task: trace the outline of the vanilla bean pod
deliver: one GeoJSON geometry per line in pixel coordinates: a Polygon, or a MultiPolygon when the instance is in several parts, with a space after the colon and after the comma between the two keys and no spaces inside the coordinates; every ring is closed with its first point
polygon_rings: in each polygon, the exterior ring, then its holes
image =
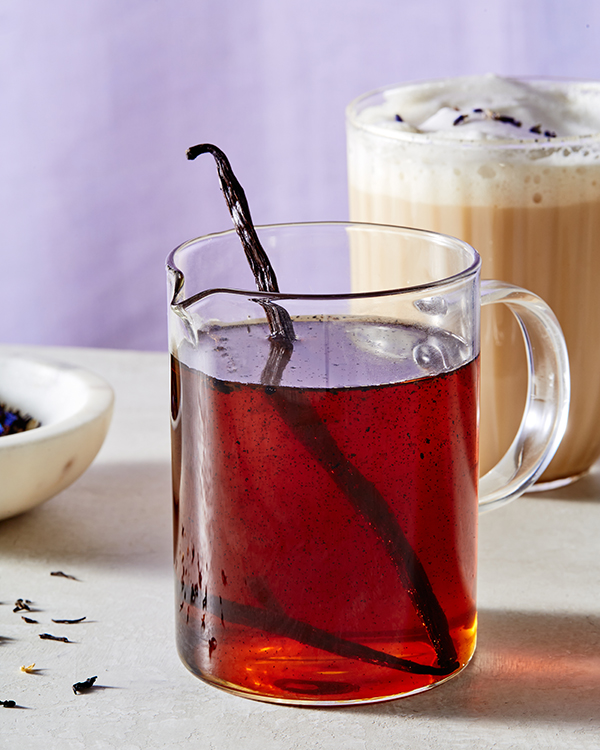
{"type": "MultiPolygon", "coordinates": [[[[263,249],[253,224],[248,203],[243,189],[236,177],[224,152],[213,144],[199,144],[188,149],[187,158],[192,160],[205,153],[210,153],[215,160],[222,190],[228,206],[235,229],[240,239],[259,291],[279,293],[279,289],[275,272],[266,253],[263,249]]],[[[292,347],[295,337],[291,318],[284,308],[269,301],[256,299],[265,311],[271,332],[270,338],[292,347]]]]}
{"type": "Polygon", "coordinates": [[[446,616],[436,597],[424,568],[388,504],[375,485],[362,474],[343,453],[314,408],[304,399],[300,399],[276,389],[270,395],[276,409],[306,450],[321,463],[327,473],[345,495],[357,513],[362,516],[380,540],[397,571],[399,578],[424,626],[437,655],[440,667],[454,671],[459,665],[454,644],[451,638],[446,616]]]}
{"type": "Polygon", "coordinates": [[[392,655],[355,642],[346,640],[330,633],[288,616],[279,609],[255,607],[227,600],[217,596],[208,596],[207,601],[207,609],[213,614],[223,618],[228,622],[259,629],[279,636],[286,637],[310,646],[344,657],[380,666],[416,674],[443,676],[448,675],[458,667],[458,663],[448,663],[440,666],[426,665],[392,655]]]}
{"type": "MultiPolygon", "coordinates": [[[[371,482],[346,458],[310,403],[299,397],[289,399],[276,390],[291,357],[295,338],[291,318],[284,308],[269,301],[256,299],[264,308],[269,323],[271,346],[269,357],[261,376],[261,383],[267,387],[276,408],[295,436],[314,457],[318,459],[358,513],[365,519],[381,541],[391,559],[434,648],[442,674],[448,674],[460,666],[446,616],[435,595],[425,570],[385,499],[371,482]]],[[[260,242],[253,224],[244,191],[234,174],[226,155],[217,147],[210,144],[200,144],[187,150],[187,159],[194,159],[201,154],[210,153],[216,162],[221,185],[233,222],[260,291],[278,293],[279,289],[274,270],[260,242]]],[[[291,637],[301,642],[329,651],[342,641],[331,634],[292,620],[281,613],[257,608],[247,608],[229,601],[228,611],[221,610],[228,617],[247,617],[243,624],[264,629],[264,622],[275,623],[268,618],[284,618],[288,624],[295,623],[288,629],[291,637]]],[[[343,656],[361,659],[365,646],[344,640],[343,656]]]]}

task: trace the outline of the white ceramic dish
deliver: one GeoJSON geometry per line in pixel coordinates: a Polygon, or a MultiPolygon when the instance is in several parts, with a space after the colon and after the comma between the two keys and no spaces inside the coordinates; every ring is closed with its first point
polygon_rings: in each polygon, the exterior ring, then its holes
{"type": "Polygon", "coordinates": [[[31,416],[40,422],[42,426],[17,434],[0,436],[0,520],[28,510],[46,501],[75,481],[88,467],[98,452],[104,440],[111,420],[114,397],[113,390],[103,378],[83,368],[38,357],[0,355],[0,402],[31,416]]]}

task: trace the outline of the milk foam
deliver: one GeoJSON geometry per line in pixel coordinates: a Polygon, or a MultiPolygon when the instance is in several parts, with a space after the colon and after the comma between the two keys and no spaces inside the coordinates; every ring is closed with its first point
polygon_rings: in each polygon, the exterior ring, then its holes
{"type": "Polygon", "coordinates": [[[401,87],[385,92],[385,103],[363,111],[359,117],[362,122],[406,132],[425,133],[436,133],[438,137],[459,140],[539,140],[548,132],[560,138],[600,134],[600,88],[597,84],[523,81],[491,75],[472,76],[401,87]],[[493,115],[512,119],[503,121],[493,115]],[[540,132],[530,131],[537,127],[540,132]]]}
{"type": "Polygon", "coordinates": [[[537,204],[545,206],[593,200],[600,198],[600,82],[525,81],[487,75],[466,77],[399,86],[359,99],[348,107],[349,178],[351,189],[403,199],[445,205],[494,205],[515,206],[537,204]]]}

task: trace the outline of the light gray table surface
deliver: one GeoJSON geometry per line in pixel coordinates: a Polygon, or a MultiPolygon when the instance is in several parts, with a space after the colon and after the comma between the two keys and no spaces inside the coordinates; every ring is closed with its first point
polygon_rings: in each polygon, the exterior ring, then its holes
{"type": "Polygon", "coordinates": [[[479,543],[479,639],[476,655],[467,669],[453,680],[426,693],[388,703],[320,709],[279,706],[235,697],[203,684],[181,665],[174,644],[174,589],[171,565],[171,531],[168,360],[166,354],[103,350],[3,346],[0,352],[31,352],[86,366],[107,378],[117,393],[115,412],[108,438],[94,463],[76,483],[34,511],[0,522],[0,700],[15,699],[19,708],[0,708],[0,748],[57,750],[183,748],[254,750],[375,750],[419,748],[545,748],[600,748],[600,473],[598,469],[568,488],[527,496],[481,517],[479,543]],[[68,626],[69,644],[39,640],[39,626],[26,624],[11,610],[17,598],[33,600],[39,625],[49,631],[52,618],[86,616],[85,623],[68,626]],[[75,696],[71,684],[97,674],[97,690],[75,696]],[[77,576],[77,581],[49,576],[56,569],[77,576]],[[26,675],[19,667],[35,662],[37,671],[26,675]]]}

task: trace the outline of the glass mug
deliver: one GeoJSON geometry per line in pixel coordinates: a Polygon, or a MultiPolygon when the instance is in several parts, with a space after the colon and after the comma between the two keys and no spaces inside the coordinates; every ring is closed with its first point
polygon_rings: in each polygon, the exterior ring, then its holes
{"type": "MultiPolygon", "coordinates": [[[[455,128],[452,139],[442,132],[405,132],[393,119],[415,101],[422,110],[432,101],[451,103],[462,80],[470,93],[476,85],[467,78],[400,84],[370,92],[353,101],[347,108],[348,168],[351,220],[422,228],[459,237],[474,246],[483,258],[482,278],[500,279],[527,288],[545,300],[557,315],[568,347],[572,384],[571,410],[565,435],[556,455],[538,482],[538,489],[549,489],[570,482],[587,472],[600,455],[600,389],[597,385],[600,356],[594,343],[600,338],[600,296],[596,290],[600,267],[600,134],[523,140],[519,128],[512,128],[515,137],[501,139],[458,137],[462,127],[455,128]]],[[[527,370],[520,329],[506,309],[486,310],[482,317],[482,340],[480,466],[483,473],[493,466],[509,445],[520,422],[527,384],[527,370]]],[[[537,92],[556,94],[556,118],[564,117],[564,100],[576,99],[582,112],[592,107],[596,122],[600,101],[600,82],[541,79],[503,79],[511,97],[535,99],[537,92]]],[[[479,79],[494,89],[495,76],[479,79]]],[[[485,90],[470,95],[487,101],[485,90]]],[[[374,274],[383,261],[372,259],[374,274]]],[[[524,122],[522,131],[534,123],[524,122]]],[[[534,112],[538,102],[530,101],[534,112]]]]}
{"type": "Polygon", "coordinates": [[[426,690],[460,672],[471,659],[476,641],[476,541],[478,506],[497,506],[519,495],[536,480],[553,455],[565,429],[569,398],[568,360],[560,327],[547,305],[530,292],[501,282],[479,282],[480,260],[475,250],[461,240],[420,230],[351,223],[258,226],[257,232],[278,276],[280,293],[258,293],[235,231],[198,238],[180,246],[168,257],[175,566],[178,653],[186,666],[206,682],[245,697],[287,704],[333,705],[380,701],[426,690]],[[529,353],[530,387],[520,430],[503,460],[478,483],[479,304],[507,304],[522,326],[529,353]],[[386,286],[358,285],[351,269],[375,248],[385,246],[390,259],[386,286]],[[283,306],[291,316],[295,337],[292,348],[271,341],[262,303],[283,306]]]}

